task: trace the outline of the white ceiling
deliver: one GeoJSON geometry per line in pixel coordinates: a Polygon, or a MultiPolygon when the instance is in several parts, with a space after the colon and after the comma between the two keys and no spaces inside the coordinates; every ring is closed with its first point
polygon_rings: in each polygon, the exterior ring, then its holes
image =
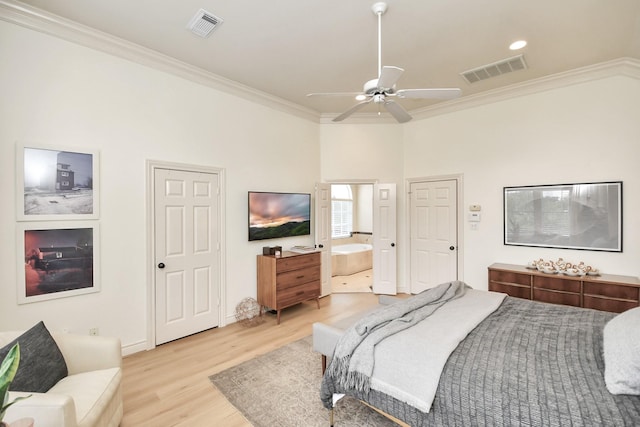
{"type": "MultiPolygon", "coordinates": [[[[321,113],[340,113],[356,103],[352,98],[310,98],[305,95],[312,92],[358,92],[366,81],[377,77],[377,18],[371,10],[374,0],[163,0],[23,0],[24,3],[156,51],[223,77],[321,113]],[[201,8],[223,19],[223,23],[207,38],[198,37],[185,28],[189,20],[201,8]]],[[[382,64],[405,68],[405,72],[398,83],[398,89],[433,87],[461,87],[464,97],[586,66],[626,57],[640,60],[640,0],[387,0],[388,10],[382,17],[382,64]],[[508,58],[523,53],[528,69],[469,84],[459,75],[464,71],[508,58]],[[516,54],[508,49],[509,43],[524,38],[529,44],[516,54]]],[[[397,100],[409,111],[432,105],[435,101],[412,100],[397,100]]],[[[372,104],[360,111],[375,112],[378,106],[372,104]]]]}

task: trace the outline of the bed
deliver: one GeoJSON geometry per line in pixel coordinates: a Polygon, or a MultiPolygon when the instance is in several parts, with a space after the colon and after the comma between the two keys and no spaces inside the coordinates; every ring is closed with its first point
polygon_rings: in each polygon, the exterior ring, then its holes
{"type": "MultiPolygon", "coordinates": [[[[340,373],[331,368],[338,358],[334,357],[323,377],[321,388],[321,399],[326,408],[331,409],[336,402],[336,397],[345,394],[359,399],[373,407],[412,426],[625,426],[640,425],[640,308],[618,315],[607,312],[537,302],[505,296],[496,308],[467,333],[449,354],[436,381],[434,398],[426,410],[375,385],[375,377],[385,378],[378,370],[378,364],[385,369],[378,349],[370,387],[365,391],[353,384],[348,386],[339,378],[340,373]],[[607,380],[605,384],[605,356],[603,338],[605,326],[609,329],[607,336],[607,380]],[[607,387],[616,388],[613,394],[607,387]]],[[[417,361],[415,351],[407,360],[406,347],[387,357],[396,360],[397,372],[387,373],[386,378],[396,376],[412,376],[425,369],[417,367],[408,375],[404,360],[417,361]]],[[[419,348],[438,347],[438,342],[418,344],[414,338],[402,340],[402,334],[410,333],[412,327],[393,334],[396,344],[404,340],[419,348]]],[[[456,325],[451,323],[445,331],[455,333],[456,325]]],[[[431,322],[435,316],[429,316],[419,322],[431,322]]]]}

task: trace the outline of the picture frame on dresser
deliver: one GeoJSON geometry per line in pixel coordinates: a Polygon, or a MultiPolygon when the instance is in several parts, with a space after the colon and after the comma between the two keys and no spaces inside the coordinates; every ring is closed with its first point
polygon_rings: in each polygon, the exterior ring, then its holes
{"type": "Polygon", "coordinates": [[[17,228],[18,261],[17,270],[17,296],[18,304],[23,304],[91,293],[100,292],[99,251],[99,225],[97,221],[58,221],[54,222],[30,222],[18,223],[17,228]]]}
{"type": "Polygon", "coordinates": [[[99,218],[99,154],[97,150],[78,149],[27,143],[29,144],[16,144],[16,217],[18,221],[83,220],[94,220],[99,218]]]}
{"type": "Polygon", "coordinates": [[[503,192],[504,222],[504,245],[510,245],[615,252],[622,252],[623,229],[622,204],[623,200],[622,181],[587,183],[504,187],[503,192]]]}

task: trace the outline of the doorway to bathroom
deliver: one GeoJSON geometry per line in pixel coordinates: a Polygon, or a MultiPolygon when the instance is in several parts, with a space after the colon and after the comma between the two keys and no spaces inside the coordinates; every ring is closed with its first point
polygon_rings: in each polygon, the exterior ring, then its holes
{"type": "Polygon", "coordinates": [[[331,293],[349,293],[372,292],[373,282],[373,197],[374,185],[370,183],[331,183],[331,293]]]}

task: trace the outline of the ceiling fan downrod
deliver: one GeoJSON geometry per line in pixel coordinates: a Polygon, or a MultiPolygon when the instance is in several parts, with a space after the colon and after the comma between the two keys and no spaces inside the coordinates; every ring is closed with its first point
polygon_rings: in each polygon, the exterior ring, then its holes
{"type": "Polygon", "coordinates": [[[387,8],[387,4],[384,2],[378,2],[373,4],[372,9],[373,13],[378,17],[378,64],[377,75],[380,76],[382,71],[382,58],[381,60],[382,52],[382,31],[381,27],[382,19],[382,15],[386,12],[387,8]]]}

